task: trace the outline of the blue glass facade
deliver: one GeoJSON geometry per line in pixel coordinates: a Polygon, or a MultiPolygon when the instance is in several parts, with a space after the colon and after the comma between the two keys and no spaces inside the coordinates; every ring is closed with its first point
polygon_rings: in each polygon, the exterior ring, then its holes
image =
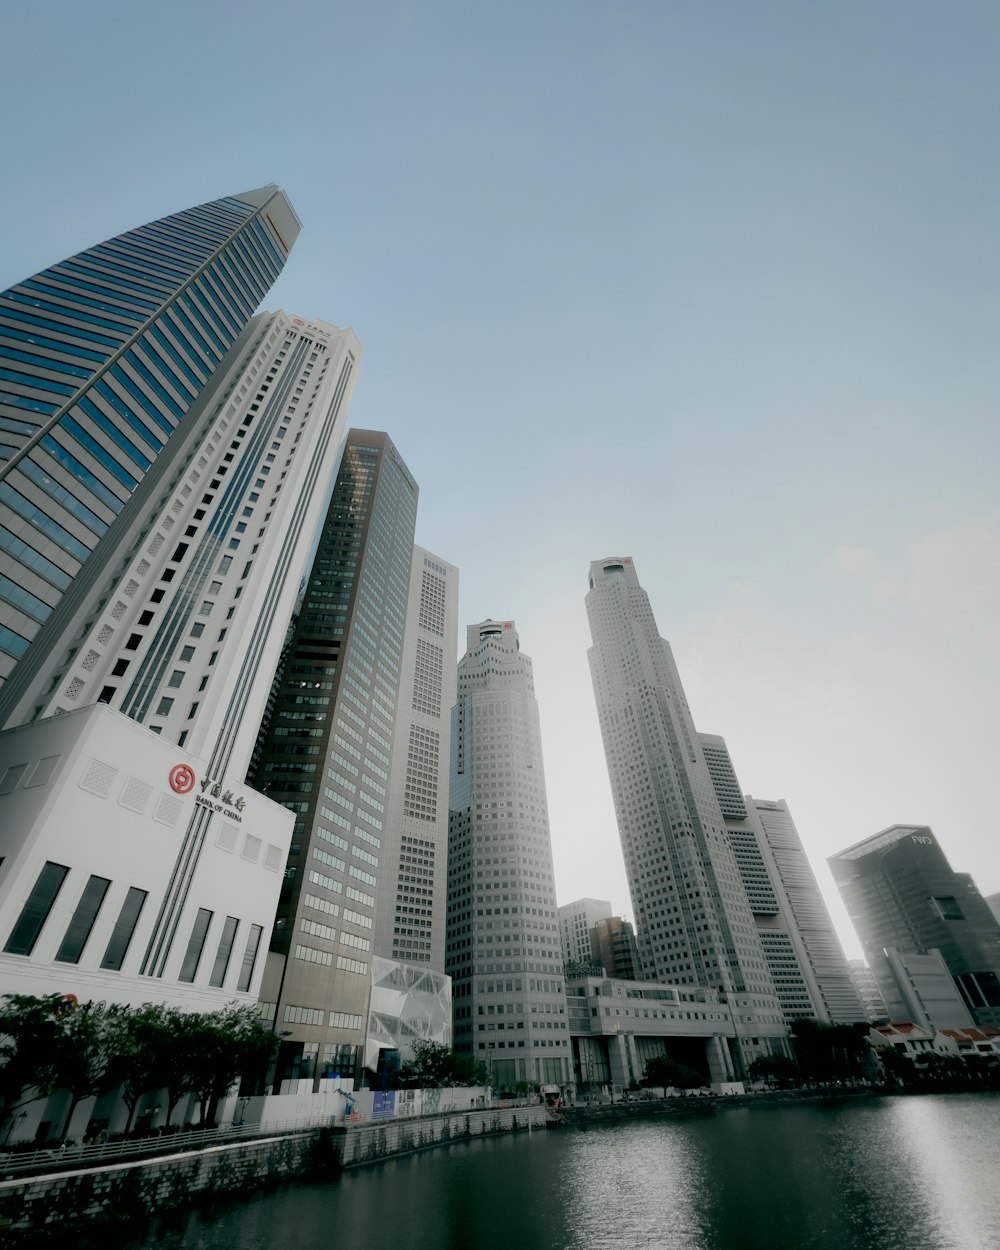
{"type": "Polygon", "coordinates": [[[7,677],[57,605],[65,589],[122,509],[280,273],[299,228],[293,212],[278,188],[269,187],[213,201],[139,227],[70,258],[0,293],[0,683],[7,677]]]}

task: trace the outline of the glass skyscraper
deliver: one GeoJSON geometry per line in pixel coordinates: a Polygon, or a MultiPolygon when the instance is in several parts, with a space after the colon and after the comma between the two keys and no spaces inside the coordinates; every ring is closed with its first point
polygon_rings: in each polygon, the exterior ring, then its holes
{"type": "Polygon", "coordinates": [[[56,611],[71,582],[120,513],[241,333],[280,272],[300,229],[287,197],[275,186],[269,186],[201,205],[139,227],[86,250],[0,293],[0,683],[4,682],[56,611]]]}

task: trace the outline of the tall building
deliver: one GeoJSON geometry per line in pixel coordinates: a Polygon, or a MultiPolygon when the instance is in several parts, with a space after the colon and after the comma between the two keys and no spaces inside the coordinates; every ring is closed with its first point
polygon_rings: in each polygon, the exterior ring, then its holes
{"type": "Polygon", "coordinates": [[[611,901],[583,898],[558,907],[558,917],[564,962],[585,965],[590,963],[593,958],[590,939],[590,930],[598,921],[612,916],[611,901]]]}
{"type": "Polygon", "coordinates": [[[382,864],[377,890],[373,950],[383,958],[422,965],[441,973],[445,971],[449,779],[452,706],[455,702],[459,570],[418,545],[413,551],[394,738],[381,852],[382,864]]]}
{"type": "Polygon", "coordinates": [[[888,947],[904,954],[939,951],[969,1010],[980,1024],[1000,1025],[1000,926],[969,874],[954,872],[930,827],[896,824],[827,859],[862,944],[870,967],[881,977],[888,947]]]}
{"type": "Polygon", "coordinates": [[[793,820],[784,801],[765,801],[742,795],[725,741],[720,736],[702,733],[698,735],[762,944],[787,1023],[803,1017],[830,1023],[849,1023],[867,1019],[846,959],[793,820]]]}
{"type": "Polygon", "coordinates": [[[453,980],[455,1050],[489,1063],[494,1087],[510,1091],[520,1082],[568,1085],[573,1078],[538,713],[530,658],[521,652],[514,621],[487,621],[467,627],[467,651],[459,663],[457,701],[453,719],[448,876],[448,913],[446,967],[453,980]]]}
{"type": "Polygon", "coordinates": [[[586,603],[593,643],[588,655],[635,917],[640,960],[645,978],[671,984],[709,986],[725,995],[732,1008],[739,1035],[731,1041],[730,1058],[737,1077],[756,1055],[787,1049],[785,1022],[708,766],[668,643],[658,635],[653,614],[630,558],[613,557],[591,563],[586,603]]]}
{"type": "Polygon", "coordinates": [[[603,967],[609,976],[621,980],[633,981],[640,979],[640,964],[633,926],[625,918],[612,916],[598,920],[590,931],[590,941],[593,958],[603,967]]]}
{"type": "Polygon", "coordinates": [[[890,1018],[874,973],[863,960],[850,960],[851,976],[865,1012],[866,1018],[872,1023],[883,1022],[890,1018]]]}
{"type": "MultiPolygon", "coordinates": [[[[283,193],[272,185],[198,206],[113,237],[0,293],[0,684],[38,643],[43,649],[64,632],[63,602],[77,597],[79,576],[97,546],[127,523],[127,505],[149,474],[276,279],[299,232],[299,222],[283,193]]],[[[7,691],[0,702],[0,723],[12,724],[7,691]]]]}
{"type": "MultiPolygon", "coordinates": [[[[294,813],[295,825],[261,993],[265,1013],[282,1036],[274,1088],[289,1088],[286,1082],[356,1075],[363,1061],[372,971],[376,894],[387,865],[382,851],[417,509],[417,486],[391,440],[383,433],[353,429],[349,435],[262,743],[251,783],[294,813]]],[[[412,879],[429,879],[430,873],[415,864],[412,879]]]]}
{"type": "Polygon", "coordinates": [[[985,896],[985,901],[996,919],[1000,922],[1000,891],[991,895],[985,896]]]}
{"type": "Polygon", "coordinates": [[[63,629],[37,641],[4,691],[20,690],[11,728],[0,734],[0,937],[6,985],[35,993],[61,990],[108,1001],[173,1000],[180,1005],[219,1005],[236,995],[257,996],[265,933],[272,921],[293,821],[287,811],[244,787],[247,764],[310,546],[323,509],[323,487],[332,475],[360,350],[352,332],[276,313],[254,318],[143,482],[119,528],[105,537],[61,605],[63,629]],[[25,898],[44,923],[25,940],[20,914],[25,898]]]}

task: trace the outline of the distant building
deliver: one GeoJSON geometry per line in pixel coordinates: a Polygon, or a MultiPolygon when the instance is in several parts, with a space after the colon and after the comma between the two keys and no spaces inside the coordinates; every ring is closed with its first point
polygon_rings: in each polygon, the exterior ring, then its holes
{"type": "Polygon", "coordinates": [[[764,953],[787,1023],[803,1017],[831,1023],[851,1023],[865,1018],[841,945],[786,802],[761,800],[742,794],[724,738],[702,732],[698,736],[725,821],[725,826],[747,894],[764,953]]]}
{"type": "Polygon", "coordinates": [[[938,949],[976,1023],[1000,1025],[1000,925],[968,874],[954,872],[931,829],[927,826],[895,825],[827,859],[863,946],[868,963],[881,981],[886,965],[885,948],[922,954],[938,949]]]}
{"type": "Polygon", "coordinates": [[[621,917],[612,916],[597,921],[590,931],[590,944],[593,957],[605,970],[609,977],[622,980],[636,980],[640,978],[640,965],[634,931],[631,923],[621,917]]]}
{"type": "Polygon", "coordinates": [[[849,964],[852,980],[860,998],[868,1020],[873,1024],[889,1019],[889,1013],[881,994],[875,974],[863,960],[851,960],[849,964]]]}
{"type": "Polygon", "coordinates": [[[933,949],[927,952],[903,952],[888,946],[877,963],[877,984],[890,1021],[909,1021],[933,1029],[970,1027],[974,1021],[940,952],[933,949]]]}
{"type": "Polygon", "coordinates": [[[991,895],[985,896],[985,900],[995,918],[1000,922],[1000,891],[991,895]]]}
{"type": "Polygon", "coordinates": [[[612,909],[610,901],[587,898],[583,898],[557,908],[564,963],[588,964],[592,957],[590,931],[597,921],[612,916],[612,909]]]}
{"type": "Polygon", "coordinates": [[[733,1067],[740,1073],[760,1054],[788,1052],[785,1019],[730,840],[726,835],[723,813],[669,644],[659,636],[650,604],[630,557],[611,557],[591,563],[586,603],[593,645],[588,653],[597,708],[625,862],[644,978],[665,983],[710,988],[725,996],[740,1027],[732,1043],[733,1067]]]}
{"type": "Polygon", "coordinates": [[[577,1081],[588,1086],[626,1088],[643,1080],[648,1062],[663,1055],[703,1075],[705,1085],[719,1085],[735,1081],[730,1049],[737,1032],[732,1010],[717,991],[707,988],[595,976],[572,977],[567,984],[568,1019],[577,1081]]]}

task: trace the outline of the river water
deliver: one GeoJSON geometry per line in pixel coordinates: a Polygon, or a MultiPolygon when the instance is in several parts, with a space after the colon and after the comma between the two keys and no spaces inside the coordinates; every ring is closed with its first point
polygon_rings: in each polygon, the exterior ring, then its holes
{"type": "Polygon", "coordinates": [[[348,1172],[331,1183],[302,1185],[170,1219],[142,1244],[153,1250],[412,1250],[883,1250],[994,1250],[1000,1246],[1000,1094],[968,1094],[715,1108],[680,1117],[607,1123],[475,1140],[348,1172]]]}

